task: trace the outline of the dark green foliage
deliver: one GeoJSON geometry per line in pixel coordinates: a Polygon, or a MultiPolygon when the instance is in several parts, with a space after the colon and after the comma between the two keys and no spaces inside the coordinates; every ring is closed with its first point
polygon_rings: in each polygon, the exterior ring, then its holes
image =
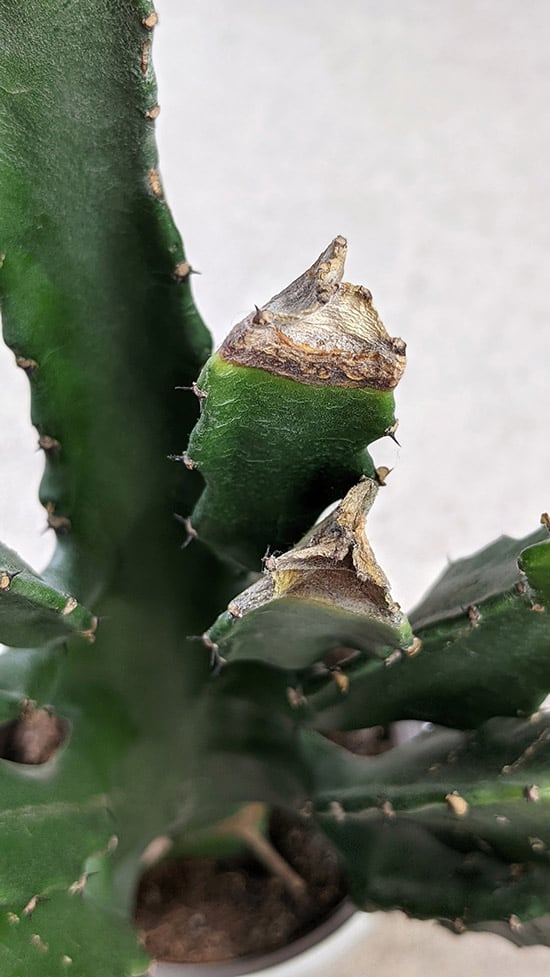
{"type": "Polygon", "coordinates": [[[445,730],[424,733],[411,743],[371,759],[334,755],[339,749],[328,744],[316,745],[312,752],[316,772],[315,807],[319,821],[345,857],[354,896],[360,905],[391,908],[397,905],[419,917],[441,916],[456,921],[458,929],[481,920],[509,920],[510,935],[521,931],[521,921],[550,912],[550,777],[550,715],[542,715],[527,720],[493,719],[471,734],[445,730]]]}
{"type": "Polygon", "coordinates": [[[5,644],[20,647],[31,644],[39,645],[63,641],[75,633],[91,642],[95,640],[98,619],[68,594],[64,593],[49,585],[30,569],[17,554],[0,543],[0,640],[5,644]]]}

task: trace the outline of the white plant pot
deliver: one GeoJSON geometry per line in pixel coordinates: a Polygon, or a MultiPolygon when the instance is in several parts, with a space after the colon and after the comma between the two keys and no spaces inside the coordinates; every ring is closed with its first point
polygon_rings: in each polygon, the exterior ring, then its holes
{"type": "Polygon", "coordinates": [[[243,960],[214,964],[189,964],[157,963],[151,971],[151,977],[245,977],[324,977],[336,977],[341,971],[341,960],[356,947],[363,947],[371,932],[377,927],[381,914],[370,914],[358,912],[347,900],[322,924],[310,933],[280,949],[258,957],[250,957],[243,960]]]}

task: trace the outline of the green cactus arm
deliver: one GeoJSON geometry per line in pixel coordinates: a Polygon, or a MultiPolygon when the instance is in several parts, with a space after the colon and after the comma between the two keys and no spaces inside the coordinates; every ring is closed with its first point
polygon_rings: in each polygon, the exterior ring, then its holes
{"type": "Polygon", "coordinates": [[[74,633],[91,642],[95,641],[97,618],[73,597],[47,584],[12,550],[0,543],[0,641],[13,647],[35,646],[64,641],[74,633]]]}
{"type": "Polygon", "coordinates": [[[28,973],[35,977],[64,977],[74,974],[90,977],[97,975],[104,977],[139,977],[148,973],[148,960],[136,944],[134,933],[123,919],[110,915],[81,895],[64,891],[52,893],[30,913],[0,912],[0,971],[4,977],[18,977],[28,973]],[[93,969],[90,968],[89,946],[94,947],[93,969]]]}
{"type": "Polygon", "coordinates": [[[544,541],[527,546],[522,552],[520,558],[520,567],[525,574],[531,586],[544,606],[550,599],[550,541],[546,538],[544,541]]]}
{"type": "Polygon", "coordinates": [[[363,473],[375,474],[366,446],[395,428],[393,390],[404,368],[404,342],[388,336],[365,289],[341,282],[347,242],[337,237],[306,273],[237,326],[205,366],[194,387],[201,402],[201,416],[192,433],[184,460],[188,466],[198,468],[207,484],[191,516],[192,530],[219,552],[251,568],[257,568],[266,550],[279,551],[295,544],[327,505],[339,499],[363,473]]]}
{"type": "Polygon", "coordinates": [[[504,536],[472,555],[450,564],[436,581],[421,602],[410,614],[418,631],[454,618],[457,622],[463,621],[465,612],[478,608],[488,601],[521,589],[525,579],[520,567],[523,551],[547,538],[548,534],[543,528],[520,540],[504,536]]]}
{"type": "MultiPolygon", "coordinates": [[[[17,912],[38,897],[37,928],[41,909],[62,899],[66,940],[77,940],[89,918],[90,932],[70,973],[77,977],[129,973],[138,953],[130,922],[141,853],[152,838],[179,819],[192,739],[181,718],[208,673],[208,662],[185,637],[203,630],[231,595],[234,577],[202,549],[182,554],[173,512],[191,508],[199,490],[199,477],[175,467],[166,457],[187,437],[196,417],[196,405],[174,388],[192,382],[209,352],[209,338],[192,304],[182,246],[166,204],[158,176],[153,128],[156,90],[149,57],[154,18],[151,5],[140,0],[83,0],[67,6],[48,0],[3,3],[3,53],[0,71],[0,249],[4,255],[0,278],[4,336],[30,380],[33,417],[47,461],[40,493],[58,540],[54,560],[42,576],[47,585],[92,607],[102,622],[91,656],[82,653],[81,642],[70,638],[65,649],[18,650],[0,655],[0,711],[8,744],[12,744],[20,709],[30,701],[59,718],[69,731],[57,754],[37,766],[0,754],[0,812],[12,812],[11,845],[2,845],[2,873],[10,882],[0,903],[5,914],[17,912]],[[119,840],[101,902],[108,926],[121,934],[103,971],[97,965],[97,916],[80,916],[98,877],[90,877],[75,900],[63,896],[114,834],[119,840]],[[108,812],[94,834],[79,816],[99,796],[108,812]],[[43,822],[39,831],[29,832],[23,813],[32,809],[43,822]],[[178,765],[159,775],[167,756],[178,756],[178,765]],[[71,836],[71,865],[65,863],[65,838],[71,836]]],[[[35,977],[35,948],[16,926],[9,930],[19,976],[35,977]]],[[[38,932],[43,942],[59,945],[60,926],[49,939],[49,908],[38,932]]]]}
{"type": "Polygon", "coordinates": [[[314,779],[311,795],[315,817],[343,856],[354,899],[365,908],[400,908],[420,918],[443,917],[456,921],[459,930],[473,923],[510,919],[508,935],[514,937],[516,924],[550,911],[550,774],[550,715],[542,714],[529,720],[493,719],[473,734],[447,730],[426,732],[407,744],[374,758],[356,757],[325,741],[304,732],[304,747],[314,779]]]}
{"type": "MultiPolygon", "coordinates": [[[[62,719],[50,709],[39,708],[27,700],[12,721],[0,727],[2,799],[0,818],[2,849],[0,891],[0,971],[3,975],[59,977],[69,971],[81,977],[97,971],[109,977],[120,977],[120,973],[141,974],[147,970],[143,955],[136,945],[135,935],[127,919],[119,910],[112,879],[107,870],[101,900],[95,896],[102,864],[111,861],[117,844],[116,823],[101,773],[90,761],[90,743],[97,749],[90,727],[62,719]],[[104,935],[99,947],[95,944],[101,931],[104,935]],[[76,750],[68,749],[75,738],[76,750]]],[[[120,741],[120,730],[110,716],[104,715],[104,746],[120,741]]],[[[56,663],[55,672],[59,673],[59,654],[47,651],[42,653],[56,663]]]]}
{"type": "Polygon", "coordinates": [[[150,56],[154,16],[150,0],[84,1],[68,8],[48,0],[3,0],[4,47],[0,75],[0,128],[2,147],[0,170],[0,251],[3,257],[0,280],[4,337],[31,380],[32,414],[47,461],[40,494],[59,545],[49,573],[88,603],[107,586],[126,541],[158,503],[159,485],[171,492],[173,508],[190,506],[196,493],[197,481],[187,479],[182,490],[182,477],[166,459],[193,422],[196,410],[174,386],[192,382],[209,351],[210,341],[190,298],[188,265],[164,197],[158,169],[154,132],[157,96],[150,56]]]}
{"type": "Polygon", "coordinates": [[[282,556],[267,558],[263,576],[243,593],[236,597],[208,633],[207,640],[226,661],[258,660],[287,669],[302,669],[315,665],[324,666],[343,646],[364,652],[382,659],[388,652],[388,646],[407,649],[413,645],[413,636],[409,623],[391,597],[388,581],[376,561],[366,535],[366,516],[378,492],[378,482],[366,478],[350,490],[335,510],[309,532],[297,546],[282,556]]]}
{"type": "Polygon", "coordinates": [[[347,666],[348,693],[343,698],[327,679],[313,677],[302,684],[311,722],[321,729],[352,729],[399,719],[419,719],[461,728],[472,728],[494,715],[527,714],[536,709],[550,689],[550,617],[540,600],[535,578],[519,569],[520,561],[527,572],[531,555],[541,554],[540,566],[546,568],[545,531],[539,531],[519,541],[504,537],[478,553],[450,566],[409,619],[421,643],[421,650],[414,658],[386,659],[386,663],[356,661],[347,666]]]}

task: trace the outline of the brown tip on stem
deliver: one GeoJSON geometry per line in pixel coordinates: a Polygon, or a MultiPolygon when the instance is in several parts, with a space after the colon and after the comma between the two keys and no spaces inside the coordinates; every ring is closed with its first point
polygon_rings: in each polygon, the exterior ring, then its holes
{"type": "Polygon", "coordinates": [[[151,42],[148,38],[142,44],[140,60],[140,67],[142,75],[145,77],[147,73],[149,67],[151,51],[151,42]]]}
{"type": "Polygon", "coordinates": [[[301,687],[293,687],[289,686],[286,691],[287,693],[287,700],[292,709],[296,709],[307,705],[307,700],[301,687]]]}
{"type": "Polygon", "coordinates": [[[55,512],[56,507],[54,502],[50,501],[45,504],[47,515],[47,525],[55,531],[57,535],[61,536],[66,535],[71,531],[72,525],[71,521],[68,517],[56,515],[55,512]]]}
{"type": "Polygon", "coordinates": [[[85,640],[90,644],[94,643],[96,639],[96,636],[99,620],[95,615],[89,628],[85,630],[79,631],[79,636],[85,640]]]}
{"type": "Polygon", "coordinates": [[[405,344],[402,339],[389,337],[372,303],[372,295],[368,289],[342,282],[347,246],[345,239],[338,235],[307,271],[262,307],[258,307],[233,329],[220,348],[219,355],[228,361],[239,365],[257,367],[278,376],[287,377],[306,384],[360,387],[389,391],[397,385],[405,367],[405,344]]]}
{"type": "Polygon", "coordinates": [[[150,168],[148,175],[148,179],[150,190],[157,199],[163,199],[163,190],[158,170],[155,168],[150,168]]]}
{"type": "Polygon", "coordinates": [[[467,610],[469,620],[472,627],[478,627],[482,616],[477,606],[471,604],[467,610]]]}
{"type": "Polygon", "coordinates": [[[15,578],[23,572],[22,570],[12,571],[0,570],[0,592],[9,590],[11,586],[13,579],[15,578]]]}
{"type": "Polygon", "coordinates": [[[333,681],[341,694],[346,695],[349,691],[350,681],[349,676],[342,672],[340,669],[336,668],[337,669],[332,669],[330,673],[333,681]]]}
{"type": "MultiPolygon", "coordinates": [[[[367,537],[366,516],[378,492],[378,484],[372,479],[365,478],[351,489],[335,509],[309,532],[294,548],[279,556],[265,556],[264,561],[264,574],[233,601],[243,616],[270,601],[281,598],[301,599],[321,602],[352,613],[367,614],[400,627],[403,622],[399,607],[392,599],[387,579],[377,562],[367,537]]],[[[343,692],[347,676],[334,679],[343,692]]]]}
{"type": "Polygon", "coordinates": [[[407,657],[413,657],[417,655],[422,649],[422,641],[419,637],[415,636],[411,644],[403,649],[407,657]]]}
{"type": "Polygon", "coordinates": [[[173,277],[179,285],[187,281],[193,272],[192,266],[186,261],[181,261],[176,264],[173,271],[173,277]]]}
{"type": "Polygon", "coordinates": [[[65,604],[61,612],[62,616],[66,616],[72,613],[78,605],[77,599],[71,596],[68,596],[65,604]]]}
{"type": "Polygon", "coordinates": [[[56,439],[48,435],[40,435],[38,442],[38,446],[48,454],[58,454],[61,450],[61,443],[56,439]]]}
{"type": "Polygon", "coordinates": [[[381,487],[386,486],[387,482],[386,481],[389,475],[393,469],[386,466],[379,466],[375,472],[377,482],[381,487]]]}
{"type": "Polygon", "coordinates": [[[142,19],[142,23],[148,30],[152,30],[157,24],[159,19],[157,13],[153,9],[147,16],[142,19]]]}
{"type": "Polygon", "coordinates": [[[546,529],[550,531],[550,517],[549,513],[545,512],[543,512],[540,518],[540,522],[546,529]]]}
{"type": "Polygon", "coordinates": [[[468,814],[469,806],[466,800],[456,791],[452,791],[445,796],[445,800],[451,812],[457,817],[462,818],[468,814]]]}
{"type": "Polygon", "coordinates": [[[38,368],[38,363],[33,359],[27,357],[21,356],[16,356],[16,365],[27,373],[31,377],[38,368]]]}

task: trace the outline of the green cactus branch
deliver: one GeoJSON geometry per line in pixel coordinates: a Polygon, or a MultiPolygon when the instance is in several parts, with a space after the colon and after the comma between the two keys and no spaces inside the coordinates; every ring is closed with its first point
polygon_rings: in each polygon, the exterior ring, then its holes
{"type": "Polygon", "coordinates": [[[494,715],[525,715],[536,709],[550,689],[550,619],[534,580],[519,568],[520,560],[527,567],[531,552],[537,556],[538,573],[547,572],[550,550],[546,542],[538,542],[547,535],[542,529],[520,541],[504,537],[473,556],[451,565],[411,616],[411,623],[421,643],[421,650],[413,659],[398,655],[381,662],[355,660],[346,669],[348,692],[343,698],[328,679],[313,677],[302,684],[311,722],[321,729],[352,729],[402,719],[418,719],[459,728],[474,728],[494,715]]]}
{"type": "Polygon", "coordinates": [[[479,921],[508,920],[514,937],[523,922],[550,912],[550,818],[550,715],[546,713],[526,720],[492,719],[473,734],[446,730],[424,733],[410,743],[375,758],[352,757],[326,741],[305,742],[316,777],[312,795],[315,817],[343,854],[357,903],[374,908],[401,908],[418,917],[440,916],[455,921],[459,930],[479,921]]]}
{"type": "Polygon", "coordinates": [[[98,623],[97,618],[73,597],[50,586],[29,568],[15,552],[0,543],[0,641],[11,646],[20,647],[60,642],[75,634],[90,642],[94,641],[98,623]]]}
{"type": "Polygon", "coordinates": [[[69,577],[77,598],[90,601],[105,587],[125,543],[158,506],[158,488],[188,507],[193,499],[193,481],[184,479],[164,460],[195,416],[194,409],[173,387],[193,380],[209,351],[209,338],[190,299],[188,265],[164,198],[158,170],[152,114],[158,100],[150,60],[152,30],[146,22],[153,9],[147,0],[84,2],[67,9],[54,2],[3,0],[4,46],[0,81],[2,97],[0,121],[2,135],[0,245],[4,260],[0,274],[4,338],[31,379],[32,413],[47,460],[40,494],[60,543],[51,569],[64,585],[69,577]]]}
{"type": "Polygon", "coordinates": [[[266,550],[281,551],[296,543],[325,508],[343,495],[362,474],[374,475],[374,465],[365,447],[395,429],[393,390],[405,367],[405,343],[389,337],[373,306],[369,290],[341,282],[346,254],[346,240],[337,236],[305,274],[236,326],[202,371],[194,386],[202,406],[201,416],[192,433],[184,460],[189,467],[198,468],[207,484],[191,516],[192,530],[226,556],[256,570],[266,550]]]}
{"type": "Polygon", "coordinates": [[[413,635],[407,620],[391,597],[388,581],[376,561],[366,535],[365,519],[379,489],[375,480],[366,479],[351,489],[333,513],[311,530],[295,548],[279,557],[266,558],[264,575],[230,603],[229,607],[208,633],[208,641],[214,644],[219,655],[228,661],[257,660],[291,670],[300,670],[316,664],[320,665],[344,645],[382,659],[388,654],[388,647],[413,649],[413,635]]]}

